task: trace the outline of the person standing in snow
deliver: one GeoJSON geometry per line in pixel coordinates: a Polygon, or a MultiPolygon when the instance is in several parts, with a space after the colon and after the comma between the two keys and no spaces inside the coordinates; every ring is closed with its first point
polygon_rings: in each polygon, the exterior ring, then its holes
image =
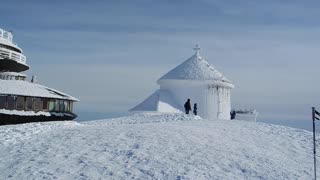
{"type": "Polygon", "coordinates": [[[190,99],[187,99],[187,101],[184,105],[185,110],[186,114],[189,114],[190,109],[191,111],[191,106],[190,99]]]}
{"type": "Polygon", "coordinates": [[[231,115],[231,120],[235,119],[236,113],[237,112],[233,111],[229,114],[231,115]]]}
{"type": "Polygon", "coordinates": [[[194,106],[193,111],[194,115],[197,115],[197,103],[194,103],[194,106]]]}

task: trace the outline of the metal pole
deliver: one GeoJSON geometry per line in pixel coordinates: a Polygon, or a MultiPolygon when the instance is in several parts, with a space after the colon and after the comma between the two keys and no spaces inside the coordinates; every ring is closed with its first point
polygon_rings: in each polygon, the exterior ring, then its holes
{"type": "Polygon", "coordinates": [[[313,135],[314,151],[314,174],[315,180],[317,179],[316,172],[316,146],[315,131],[315,107],[312,107],[312,112],[313,128],[313,135]]]}

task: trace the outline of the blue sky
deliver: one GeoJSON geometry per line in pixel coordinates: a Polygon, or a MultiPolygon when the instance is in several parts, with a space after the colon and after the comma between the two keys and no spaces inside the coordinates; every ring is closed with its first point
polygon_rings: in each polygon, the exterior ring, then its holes
{"type": "Polygon", "coordinates": [[[320,24],[320,5],[319,1],[269,0],[229,0],[197,0],[153,1],[149,0],[127,1],[30,1],[2,0],[0,8],[0,27],[14,32],[14,39],[24,51],[32,68],[25,74],[37,74],[40,83],[66,92],[77,97],[82,101],[75,106],[78,112],[118,113],[126,111],[138,103],[158,88],[156,81],[162,75],[191,56],[195,44],[199,43],[202,48],[201,55],[233,81],[236,87],[233,91],[232,100],[233,108],[256,108],[261,114],[261,119],[275,120],[279,119],[302,120],[310,119],[310,106],[320,106],[320,86],[317,80],[319,76],[320,24]]]}

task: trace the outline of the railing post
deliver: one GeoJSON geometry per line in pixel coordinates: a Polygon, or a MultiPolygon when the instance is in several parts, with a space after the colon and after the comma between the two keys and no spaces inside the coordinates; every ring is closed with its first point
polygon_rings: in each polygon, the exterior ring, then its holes
{"type": "Polygon", "coordinates": [[[314,178],[315,180],[317,179],[316,166],[316,145],[315,130],[315,107],[312,107],[312,113],[313,129],[313,141],[314,149],[313,147],[314,159],[314,178]]]}

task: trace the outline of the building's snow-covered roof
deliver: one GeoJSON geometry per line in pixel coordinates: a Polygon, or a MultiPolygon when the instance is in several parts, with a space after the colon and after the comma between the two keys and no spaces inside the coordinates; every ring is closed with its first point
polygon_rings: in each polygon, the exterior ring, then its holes
{"type": "Polygon", "coordinates": [[[198,45],[195,49],[197,50],[196,53],[184,62],[170,71],[159,79],[158,81],[165,80],[212,80],[221,81],[229,83],[231,83],[231,81],[226,78],[223,74],[216,70],[216,68],[211,65],[204,59],[199,55],[199,50],[198,45]]]}
{"type": "Polygon", "coordinates": [[[5,39],[0,37],[0,44],[5,44],[3,45],[11,46],[18,49],[22,52],[24,51],[21,49],[21,48],[17,46],[18,45],[14,43],[9,41],[10,40],[5,39]]]}
{"type": "Polygon", "coordinates": [[[50,98],[63,99],[75,101],[79,101],[78,99],[69,95],[53,89],[44,86],[39,84],[27,82],[28,81],[10,80],[0,80],[0,94],[11,95],[31,96],[34,97],[43,97],[50,98]]]}

